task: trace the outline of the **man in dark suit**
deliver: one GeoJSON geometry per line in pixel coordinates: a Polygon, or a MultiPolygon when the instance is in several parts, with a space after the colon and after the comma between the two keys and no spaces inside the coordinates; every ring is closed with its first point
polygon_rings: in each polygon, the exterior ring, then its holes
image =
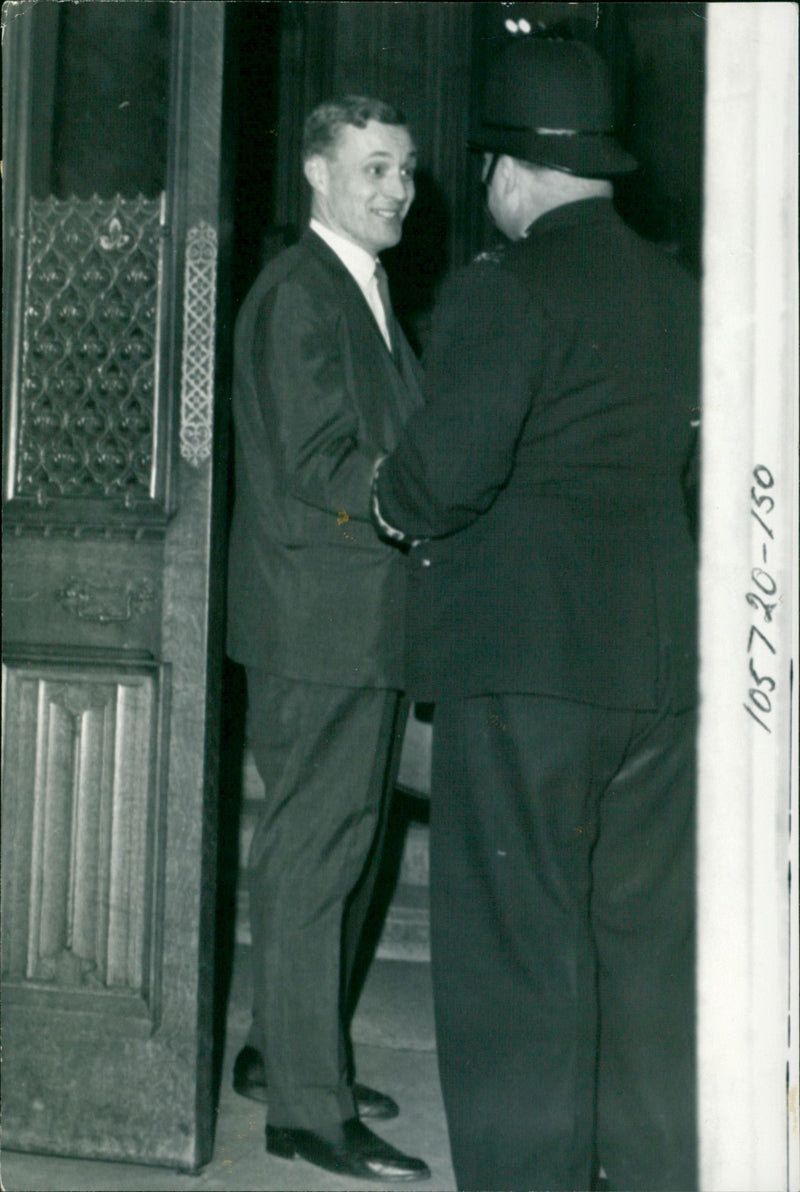
{"type": "Polygon", "coordinates": [[[612,136],[611,94],[603,62],[587,44],[522,37],[507,45],[489,72],[481,121],[471,144],[483,152],[488,209],[510,244],[473,262],[442,299],[426,364],[427,406],[411,418],[399,446],[377,469],[374,511],[383,535],[411,546],[409,690],[418,699],[435,700],[431,821],[432,951],[439,1063],[459,1189],[588,1189],[604,1170],[611,1188],[686,1192],[695,1186],[693,908],[695,636],[695,553],[682,485],[697,418],[698,289],[665,252],[635,235],[614,213],[611,178],[636,166],[612,136]]]}
{"type": "Polygon", "coordinates": [[[397,741],[402,672],[405,559],[376,539],[370,524],[369,491],[374,461],[394,446],[405,419],[420,401],[417,362],[393,317],[378,252],[397,243],[414,194],[415,149],[402,115],[382,102],[353,96],[319,106],[306,121],[303,151],[304,173],[312,189],[311,229],[263,270],[243,304],[236,327],[234,399],[236,490],[229,563],[229,655],[247,668],[250,741],[267,794],[249,854],[255,1014],[247,1044],[235,1060],[234,1087],[243,1095],[268,1102],[267,1150],[283,1157],[299,1156],[338,1173],[371,1180],[427,1177],[427,1165],[382,1141],[360,1119],[394,1117],[398,1108],[389,1097],[354,1082],[348,1029],[355,955],[377,872],[397,741]]]}

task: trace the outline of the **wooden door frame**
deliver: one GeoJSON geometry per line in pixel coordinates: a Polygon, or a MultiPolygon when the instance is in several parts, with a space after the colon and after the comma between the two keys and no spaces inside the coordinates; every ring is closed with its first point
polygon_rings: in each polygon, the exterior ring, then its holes
{"type": "MultiPolygon", "coordinates": [[[[13,808],[24,808],[31,792],[48,809],[28,762],[17,755],[15,708],[47,708],[50,691],[70,705],[57,716],[73,719],[80,734],[83,702],[94,711],[101,691],[120,707],[145,707],[141,744],[127,754],[147,767],[115,798],[137,822],[137,891],[147,890],[143,924],[135,945],[147,949],[142,985],[122,994],[93,973],[90,988],[79,973],[68,972],[71,988],[23,965],[13,974],[14,996],[4,1004],[4,1145],[16,1149],[166,1165],[195,1172],[212,1154],[215,1119],[213,1065],[217,791],[223,634],[230,342],[229,273],[231,223],[224,85],[226,5],[182,0],[172,6],[171,85],[166,202],[162,205],[158,380],[165,438],[152,449],[164,471],[152,509],[108,511],[95,499],[97,525],[82,525],[77,501],[22,509],[5,543],[24,579],[27,549],[50,562],[46,582],[29,599],[42,599],[61,628],[61,645],[53,646],[47,628],[26,631],[20,601],[3,668],[15,693],[38,683],[39,701],[16,695],[3,732],[17,789],[11,801],[11,825],[27,845],[31,839],[13,808]],[[159,580],[149,599],[154,625],[135,637],[146,617],[117,616],[116,608],[81,606],[81,594],[57,591],[53,557],[68,558],[70,542],[91,544],[91,559],[127,556],[159,580]]],[[[23,318],[25,161],[31,40],[29,5],[15,13],[16,27],[6,31],[6,149],[14,190],[8,207],[6,275],[11,309],[6,310],[7,359],[4,381],[11,413],[6,427],[14,433],[23,318]]],[[[22,862],[18,921],[36,937],[38,900],[27,895],[34,866],[22,862]]],[[[70,851],[70,832],[53,835],[50,849],[70,851]]],[[[13,495],[14,469],[6,482],[6,497],[13,495]]],[[[109,725],[126,717],[111,711],[109,725]]]]}

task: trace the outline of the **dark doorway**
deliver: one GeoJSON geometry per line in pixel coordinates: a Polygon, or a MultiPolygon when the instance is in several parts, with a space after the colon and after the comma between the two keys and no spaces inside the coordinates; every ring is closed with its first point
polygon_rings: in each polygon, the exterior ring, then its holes
{"type": "MultiPolygon", "coordinates": [[[[641,162],[640,172],[617,187],[616,202],[624,218],[646,237],[658,242],[697,275],[700,269],[705,33],[702,4],[448,3],[375,4],[371,0],[325,3],[243,1],[227,4],[227,67],[232,104],[227,122],[236,139],[232,188],[232,291],[234,316],[262,265],[298,236],[308,216],[307,194],[300,167],[301,128],[306,114],[322,99],[347,90],[387,98],[406,113],[420,149],[419,186],[400,246],[385,255],[396,310],[414,347],[424,355],[430,313],[443,279],[494,242],[496,236],[483,209],[479,156],[467,152],[469,125],[480,91],[487,52],[500,41],[526,32],[582,39],[596,45],[609,63],[616,94],[618,136],[641,162]]],[[[218,902],[219,959],[217,981],[220,1032],[223,1027],[238,905],[242,912],[240,829],[248,782],[259,782],[247,760],[244,675],[238,666],[227,664],[225,673],[218,902]]]]}
{"type": "Polygon", "coordinates": [[[233,190],[233,304],[236,311],[263,262],[265,232],[274,222],[275,176],[277,164],[281,26],[284,3],[245,2],[229,6],[230,37],[229,60],[235,75],[233,90],[236,106],[234,117],[236,131],[235,172],[233,190]]]}

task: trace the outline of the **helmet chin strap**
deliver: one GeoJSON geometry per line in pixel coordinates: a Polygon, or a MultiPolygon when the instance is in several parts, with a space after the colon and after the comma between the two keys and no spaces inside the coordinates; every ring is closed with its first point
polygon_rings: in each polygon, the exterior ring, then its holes
{"type": "Polygon", "coordinates": [[[491,184],[500,155],[499,153],[492,153],[490,162],[483,181],[484,186],[487,192],[491,184]]]}

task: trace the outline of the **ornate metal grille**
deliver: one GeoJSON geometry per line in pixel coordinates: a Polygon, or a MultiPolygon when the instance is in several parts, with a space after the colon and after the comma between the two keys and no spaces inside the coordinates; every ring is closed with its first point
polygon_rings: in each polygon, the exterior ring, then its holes
{"type": "Polygon", "coordinates": [[[30,199],[27,265],[15,496],[44,503],[55,498],[122,498],[127,505],[150,499],[153,464],[155,378],[161,199],[126,200],[119,196],[113,199],[30,199]]]}
{"type": "Polygon", "coordinates": [[[180,444],[181,456],[196,468],[211,455],[214,384],[215,306],[216,296],[217,239],[215,228],[202,221],[188,232],[186,253],[180,444]]]}

